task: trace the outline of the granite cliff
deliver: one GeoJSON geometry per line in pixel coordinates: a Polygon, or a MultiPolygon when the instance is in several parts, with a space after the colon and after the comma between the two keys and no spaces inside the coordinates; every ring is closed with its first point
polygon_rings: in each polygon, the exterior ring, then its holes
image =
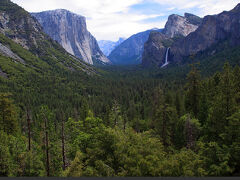
{"type": "MultiPolygon", "coordinates": [[[[75,57],[70,54],[55,41],[43,31],[42,25],[25,10],[9,0],[1,0],[0,3],[0,56],[9,58],[9,65],[12,62],[23,65],[20,69],[23,67],[27,68],[31,71],[44,72],[48,71],[51,72],[55,72],[56,71],[61,72],[65,70],[68,71],[83,71],[89,74],[94,73],[94,69],[81,60],[75,57]]],[[[0,64],[1,71],[3,74],[3,69],[0,64]]]]}
{"type": "MultiPolygon", "coordinates": [[[[167,48],[172,46],[175,42],[181,39],[183,39],[191,33],[195,31],[199,26],[202,22],[202,20],[200,17],[187,13],[186,12],[184,16],[185,17],[174,14],[169,16],[168,20],[162,32],[151,32],[147,41],[144,46],[144,50],[143,54],[142,63],[145,66],[153,66],[151,65],[158,66],[158,67],[164,64],[166,52],[167,52],[167,48]]],[[[171,53],[171,48],[170,51],[171,53]]]]}
{"type": "Polygon", "coordinates": [[[174,14],[169,16],[168,19],[168,20],[162,33],[171,38],[172,38],[176,36],[186,36],[192,32],[194,32],[198,27],[201,23],[201,18],[198,17],[194,15],[187,13],[185,13],[185,17],[174,14]]]}
{"type": "Polygon", "coordinates": [[[170,38],[171,42],[164,46],[162,38],[162,34],[158,33],[153,34],[145,45],[143,65],[155,65],[159,66],[159,65],[163,64],[164,58],[166,51],[166,47],[170,47],[170,51],[169,60],[172,62],[181,62],[189,57],[194,57],[200,53],[205,53],[209,56],[213,55],[219,51],[223,50],[224,47],[235,47],[240,45],[240,4],[238,4],[233,10],[229,11],[225,11],[219,14],[215,15],[210,15],[206,16],[200,21],[197,17],[190,14],[185,14],[186,22],[191,22],[194,26],[187,26],[186,31],[181,31],[182,20],[178,21],[181,23],[176,26],[172,22],[173,19],[180,19],[174,15],[170,17],[171,21],[167,23],[165,28],[163,32],[170,38]],[[187,35],[184,37],[178,36],[174,38],[174,35],[182,35],[187,35]],[[193,27],[199,25],[194,32],[192,27],[193,27]],[[173,24],[172,28],[168,28],[168,24],[173,24]],[[176,31],[176,27],[180,27],[180,31],[176,31]],[[189,32],[189,34],[185,34],[185,32],[189,32]]]}
{"type": "Polygon", "coordinates": [[[59,43],[66,51],[90,64],[94,64],[95,61],[100,61],[104,63],[108,63],[109,61],[100,49],[96,40],[87,29],[86,22],[86,18],[63,9],[57,9],[59,10],[46,11],[38,13],[31,13],[39,22],[42,26],[44,30],[48,35],[59,43]]]}
{"type": "MultiPolygon", "coordinates": [[[[196,31],[190,34],[185,38],[177,41],[172,45],[171,50],[172,61],[181,61],[185,57],[193,55],[206,50],[220,43],[226,42],[229,46],[233,47],[239,45],[240,45],[240,4],[238,4],[233,10],[229,11],[225,11],[217,15],[205,16],[202,23],[196,31]]],[[[212,53],[214,53],[214,49],[212,53]]]]}

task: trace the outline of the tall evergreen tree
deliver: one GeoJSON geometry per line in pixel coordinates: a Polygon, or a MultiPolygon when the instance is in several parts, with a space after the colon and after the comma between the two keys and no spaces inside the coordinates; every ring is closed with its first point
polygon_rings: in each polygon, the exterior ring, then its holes
{"type": "Polygon", "coordinates": [[[199,71],[195,65],[192,65],[192,69],[191,70],[187,76],[187,80],[186,89],[187,89],[186,96],[186,103],[185,101],[186,110],[193,114],[196,118],[198,116],[199,110],[199,103],[201,87],[200,80],[200,75],[199,71]]]}

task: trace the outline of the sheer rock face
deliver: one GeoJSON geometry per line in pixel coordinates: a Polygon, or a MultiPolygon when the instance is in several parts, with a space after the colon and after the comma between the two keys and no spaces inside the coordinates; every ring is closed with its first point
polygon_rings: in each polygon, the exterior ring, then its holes
{"type": "Polygon", "coordinates": [[[141,63],[145,65],[149,65],[152,63],[158,65],[162,63],[163,59],[161,59],[165,53],[164,49],[162,49],[164,45],[158,47],[161,52],[157,53],[156,46],[163,43],[162,42],[158,43],[155,41],[151,43],[151,40],[158,40],[162,41],[163,34],[166,41],[167,37],[172,42],[171,38],[184,37],[195,31],[203,20],[199,17],[188,13],[185,13],[184,17],[175,14],[170,16],[169,17],[164,29],[154,29],[139,33],[132,36],[126,40],[119,46],[110,53],[109,58],[114,64],[139,64],[141,63]],[[157,31],[160,33],[153,34],[150,38],[149,34],[153,31],[157,31]],[[161,36],[158,39],[157,36],[161,36]],[[151,47],[153,48],[151,51],[151,47]],[[146,43],[146,45],[143,44],[146,43]],[[149,59],[149,63],[148,60],[146,60],[149,59]],[[158,63],[157,61],[158,58],[158,63]]]}
{"type": "MultiPolygon", "coordinates": [[[[225,11],[217,15],[209,15],[204,17],[202,21],[197,17],[190,14],[185,14],[185,17],[181,17],[174,15],[170,16],[165,28],[163,32],[167,36],[172,37],[173,42],[169,45],[163,47],[170,47],[169,61],[176,62],[180,62],[186,57],[190,56],[194,57],[197,53],[206,51],[211,49],[210,55],[216,52],[215,46],[222,43],[227,43],[228,46],[233,47],[240,45],[240,4],[238,4],[233,10],[229,11],[225,11]],[[178,35],[187,35],[186,37],[178,38],[177,39],[178,35]],[[190,28],[199,25],[199,27],[193,32],[194,28],[190,28]],[[192,25],[182,26],[187,23],[192,23],[192,25]],[[181,29],[185,26],[185,30],[181,29]]],[[[144,54],[149,54],[148,56],[144,56],[144,60],[145,64],[149,64],[150,62],[156,62],[152,64],[158,65],[156,58],[155,59],[150,55],[150,53],[156,51],[147,46],[152,44],[148,42],[145,46],[144,54]],[[148,61],[149,63],[145,63],[148,61]]],[[[160,55],[157,57],[162,58],[158,60],[163,63],[164,59],[162,54],[164,51],[162,46],[158,46],[160,55]]],[[[161,36],[159,33],[154,36],[161,36]]],[[[157,54],[157,52],[154,53],[157,54]]]]}
{"type": "Polygon", "coordinates": [[[195,22],[193,18],[195,16],[186,13],[185,16],[187,17],[184,17],[177,15],[174,14],[169,16],[168,20],[162,33],[172,38],[176,36],[184,36],[184,37],[193,32],[198,28],[198,26],[197,22],[195,22]]]}
{"type": "Polygon", "coordinates": [[[158,66],[158,67],[164,64],[166,52],[168,47],[171,47],[174,42],[185,37],[191,33],[195,31],[202,22],[202,20],[200,17],[187,13],[186,12],[184,17],[177,15],[170,15],[163,31],[161,32],[152,32],[149,37],[148,41],[146,43],[145,42],[142,62],[143,66],[153,66],[151,65],[158,66]]]}
{"type": "Polygon", "coordinates": [[[71,54],[81,59],[90,64],[93,64],[94,60],[97,60],[106,63],[110,62],[104,55],[100,49],[96,40],[87,29],[86,22],[86,18],[82,16],[78,15],[62,9],[57,9],[59,10],[48,11],[37,13],[32,13],[32,15],[39,21],[43,28],[46,33],[60,44],[61,44],[64,49],[71,54]]]}
{"type": "Polygon", "coordinates": [[[203,51],[217,44],[227,40],[230,46],[235,46],[240,45],[240,4],[238,4],[233,10],[229,11],[225,11],[217,15],[213,15],[204,17],[203,22],[196,31],[190,34],[185,38],[175,42],[171,48],[172,60],[175,61],[181,61],[184,57],[194,55],[201,51],[203,51]]]}
{"type": "Polygon", "coordinates": [[[161,33],[157,32],[151,32],[149,36],[149,38],[147,42],[145,43],[144,48],[142,65],[146,67],[147,66],[155,65],[159,67],[160,66],[164,63],[163,62],[167,49],[168,48],[164,46],[164,42],[169,39],[168,38],[167,36],[161,33]]]}

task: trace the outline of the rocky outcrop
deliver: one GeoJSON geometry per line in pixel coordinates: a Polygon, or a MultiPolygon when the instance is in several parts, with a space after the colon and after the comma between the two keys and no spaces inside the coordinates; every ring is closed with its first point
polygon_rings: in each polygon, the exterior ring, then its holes
{"type": "MultiPolygon", "coordinates": [[[[46,70],[55,71],[62,71],[67,69],[71,70],[80,71],[84,71],[89,74],[95,73],[95,69],[87,64],[81,60],[70,54],[60,45],[44,32],[42,27],[40,23],[25,10],[9,0],[0,0],[0,35],[1,33],[0,42],[0,54],[7,57],[11,58],[11,62],[22,63],[25,67],[29,68],[38,69],[38,71],[46,70]],[[33,62],[37,60],[37,63],[33,62]]],[[[96,42],[90,42],[93,44],[96,42]]]]}
{"type": "Polygon", "coordinates": [[[219,43],[228,41],[229,46],[235,46],[240,45],[240,3],[234,9],[229,12],[225,11],[217,15],[213,15],[204,17],[203,21],[199,27],[196,31],[188,35],[187,37],[176,42],[172,45],[171,50],[172,61],[181,61],[184,57],[194,55],[201,51],[204,51],[211,47],[219,43]]]}
{"type": "Polygon", "coordinates": [[[143,58],[142,65],[146,67],[147,66],[155,65],[159,67],[164,63],[163,60],[165,56],[167,49],[167,44],[165,43],[168,43],[169,39],[167,36],[161,33],[157,32],[151,32],[148,40],[145,44],[144,47],[143,58]]]}
{"type": "Polygon", "coordinates": [[[12,4],[10,0],[1,0],[0,3],[0,32],[22,46],[26,49],[29,49],[38,48],[38,44],[37,41],[42,40],[45,38],[44,34],[40,33],[42,32],[42,28],[40,24],[35,20],[32,18],[30,14],[25,11],[25,10],[13,3],[12,4]]]}
{"type": "MultiPolygon", "coordinates": [[[[141,64],[142,62],[142,55],[144,48],[144,43],[148,40],[150,32],[154,30],[149,30],[147,31],[141,32],[131,36],[112,51],[110,55],[108,57],[113,64],[122,65],[141,64]]],[[[155,31],[157,31],[161,32],[163,30],[161,29],[155,29],[155,31]]]]}
{"type": "Polygon", "coordinates": [[[25,64],[25,61],[16,54],[12,52],[12,50],[6,46],[4,46],[1,42],[0,45],[0,54],[2,54],[4,56],[9,57],[13,59],[17,62],[19,62],[23,64],[25,64]]]}
{"type": "Polygon", "coordinates": [[[48,11],[37,13],[32,13],[32,15],[39,21],[43,28],[46,33],[60,44],[61,44],[64,49],[71,54],[81,59],[90,64],[92,64],[96,61],[100,61],[106,63],[110,62],[104,55],[100,49],[96,40],[87,29],[86,22],[86,18],[82,16],[78,15],[62,9],[57,9],[59,10],[48,11]]]}
{"type": "MultiPolygon", "coordinates": [[[[142,65],[145,66],[155,66],[159,67],[163,65],[165,61],[165,57],[166,53],[168,47],[171,47],[174,43],[175,41],[179,41],[179,39],[183,39],[186,36],[195,31],[202,22],[202,20],[200,17],[187,13],[185,13],[184,17],[177,15],[174,14],[169,16],[168,20],[162,32],[152,32],[149,37],[148,41],[145,43],[142,61],[142,65]]],[[[169,52],[173,51],[171,50],[171,48],[169,52]]]]}
{"type": "Polygon", "coordinates": [[[187,20],[188,23],[198,26],[202,23],[202,18],[199,17],[195,15],[189,13],[185,13],[184,16],[187,20]]]}
{"type": "MultiPolygon", "coordinates": [[[[164,29],[153,29],[143,32],[138,33],[132,36],[126,40],[120,45],[112,51],[108,57],[113,64],[122,65],[136,64],[140,64],[143,63],[144,65],[148,65],[147,60],[143,58],[142,54],[144,53],[144,58],[147,58],[148,54],[152,58],[151,53],[155,52],[155,50],[149,50],[153,47],[154,48],[156,47],[151,45],[156,44],[160,44],[158,43],[150,43],[149,40],[145,46],[144,45],[144,43],[148,40],[149,36],[150,32],[154,31],[161,32],[166,36],[166,39],[168,36],[169,39],[179,37],[184,37],[186,36],[197,29],[202,20],[200,17],[187,13],[186,12],[184,17],[177,15],[170,15],[164,29]],[[146,48],[148,52],[144,52],[144,47],[146,48]],[[151,46],[151,47],[147,47],[148,45],[151,46]]],[[[161,54],[161,56],[156,56],[157,58],[156,60],[155,58],[149,60],[151,63],[156,62],[157,59],[159,60],[165,54],[161,54]]],[[[161,49],[163,47],[159,47],[160,51],[165,51],[161,49]]],[[[161,64],[161,61],[156,64],[158,65],[161,64]]],[[[152,36],[150,39],[151,40],[152,36]]],[[[173,40],[168,40],[171,41],[173,40]]]]}
{"type": "Polygon", "coordinates": [[[172,38],[176,36],[186,36],[192,32],[194,32],[198,27],[199,23],[196,19],[200,20],[199,19],[198,17],[187,13],[186,12],[184,17],[174,14],[169,16],[168,19],[168,20],[162,33],[172,38]]]}
{"type": "Polygon", "coordinates": [[[102,40],[98,41],[99,46],[101,50],[104,54],[104,55],[109,56],[112,51],[126,39],[124,38],[119,38],[119,40],[115,42],[107,40],[102,40]]]}
{"type": "Polygon", "coordinates": [[[1,70],[1,67],[0,70],[0,77],[2,77],[6,79],[8,78],[8,75],[6,73],[1,70]]]}

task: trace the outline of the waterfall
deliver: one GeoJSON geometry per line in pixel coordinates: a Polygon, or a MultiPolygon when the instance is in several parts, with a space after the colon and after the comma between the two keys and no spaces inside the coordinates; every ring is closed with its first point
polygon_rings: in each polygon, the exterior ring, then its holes
{"type": "Polygon", "coordinates": [[[167,48],[166,54],[165,57],[165,63],[160,67],[164,67],[168,65],[169,64],[168,59],[169,49],[171,48],[167,48]]]}

